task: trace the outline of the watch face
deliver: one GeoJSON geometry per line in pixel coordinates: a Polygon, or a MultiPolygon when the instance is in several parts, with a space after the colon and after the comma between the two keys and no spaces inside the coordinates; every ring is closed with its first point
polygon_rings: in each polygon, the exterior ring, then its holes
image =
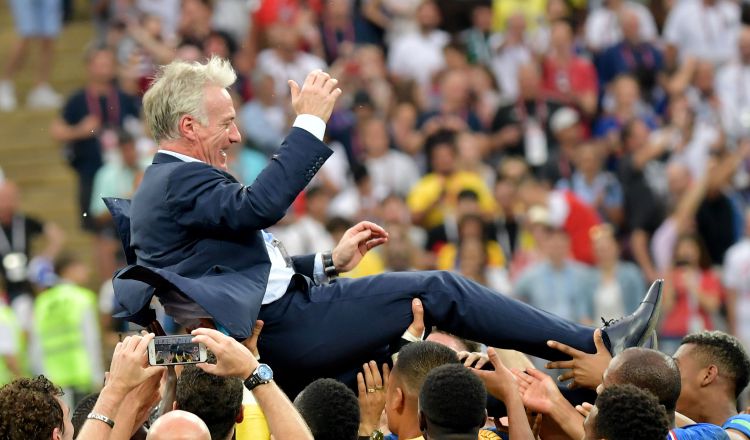
{"type": "Polygon", "coordinates": [[[257,370],[257,374],[261,381],[269,381],[273,379],[273,373],[271,369],[268,365],[264,364],[260,364],[257,370]]]}

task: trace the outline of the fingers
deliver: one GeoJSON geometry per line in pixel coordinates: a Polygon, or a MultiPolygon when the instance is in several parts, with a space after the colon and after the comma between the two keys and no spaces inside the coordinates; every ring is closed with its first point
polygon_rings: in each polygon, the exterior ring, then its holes
{"type": "Polygon", "coordinates": [[[264,324],[263,320],[256,320],[251,336],[248,340],[246,340],[244,344],[247,348],[252,350],[256,349],[260,334],[263,328],[264,324]]]}
{"type": "Polygon", "coordinates": [[[387,236],[382,238],[379,238],[370,240],[366,242],[367,251],[368,250],[370,250],[387,242],[388,240],[387,236]]]}
{"type": "Polygon", "coordinates": [[[363,374],[364,373],[358,373],[357,376],[357,382],[358,394],[360,398],[363,398],[366,394],[366,389],[365,380],[363,374]]]}
{"type": "Polygon", "coordinates": [[[220,351],[220,343],[216,341],[210,337],[206,335],[197,335],[199,336],[194,336],[192,342],[198,343],[202,343],[211,351],[218,356],[218,354],[220,351]]]}
{"type": "Polygon", "coordinates": [[[288,84],[290,88],[291,96],[293,101],[296,101],[299,96],[300,92],[300,87],[294,80],[290,80],[289,79],[288,84]]]}
{"type": "Polygon", "coordinates": [[[372,222],[368,221],[362,221],[357,224],[350,229],[355,232],[366,230],[374,231],[375,235],[382,236],[387,236],[388,234],[386,230],[380,226],[372,222]]]}
{"type": "Polygon", "coordinates": [[[547,363],[545,367],[548,369],[574,369],[575,367],[575,362],[571,360],[569,361],[559,361],[551,362],[547,363]]]}
{"type": "Polygon", "coordinates": [[[603,340],[602,333],[601,329],[597,328],[594,332],[594,341],[597,351],[597,353],[601,353],[604,352],[609,353],[609,351],[606,346],[603,340]]]}
{"type": "Polygon", "coordinates": [[[383,385],[384,389],[387,389],[389,383],[390,371],[388,364],[383,364],[383,369],[382,367],[383,373],[383,385]]]}
{"type": "Polygon", "coordinates": [[[538,370],[534,369],[528,369],[526,373],[533,378],[539,380],[539,381],[543,381],[549,377],[548,375],[538,370]]]}
{"type": "Polygon", "coordinates": [[[583,354],[582,352],[557,341],[548,341],[547,344],[550,348],[557,350],[574,358],[578,357],[583,354]]]}
{"type": "Polygon", "coordinates": [[[330,78],[325,82],[323,86],[323,91],[327,94],[325,95],[330,95],[338,83],[338,80],[334,78],[330,78]]]}
{"type": "Polygon", "coordinates": [[[312,71],[308,74],[302,87],[312,87],[315,83],[317,79],[317,74],[322,71],[319,70],[321,69],[317,69],[312,71]]]}
{"type": "Polygon", "coordinates": [[[413,336],[421,338],[425,328],[424,321],[424,306],[419,298],[414,298],[412,301],[412,306],[413,320],[409,330],[413,330],[419,334],[412,333],[413,336]]]}
{"type": "Polygon", "coordinates": [[[365,363],[367,364],[363,364],[363,370],[365,379],[365,383],[368,388],[374,388],[374,381],[373,374],[370,367],[370,363],[365,363]]]}
{"type": "Polygon", "coordinates": [[[151,340],[153,340],[155,336],[152,332],[146,335],[138,338],[137,344],[135,347],[135,353],[141,353],[145,355],[147,354],[147,348],[151,340]]]}
{"type": "Polygon", "coordinates": [[[491,347],[488,347],[488,357],[491,364],[495,367],[495,371],[501,368],[505,368],[504,364],[503,364],[498,355],[495,349],[491,347]]]}
{"type": "Polygon", "coordinates": [[[566,371],[562,374],[558,376],[558,381],[563,382],[568,381],[566,380],[574,379],[575,376],[572,370],[567,370],[569,371],[566,371]]]}
{"type": "Polygon", "coordinates": [[[384,387],[383,386],[383,384],[382,377],[375,361],[371,361],[370,364],[370,368],[373,378],[373,385],[374,385],[376,389],[384,387]]]}
{"type": "Polygon", "coordinates": [[[463,365],[466,367],[471,367],[477,359],[479,357],[474,353],[468,353],[468,354],[465,359],[463,365]]]}
{"type": "Polygon", "coordinates": [[[474,366],[475,367],[473,368],[480,369],[486,365],[489,361],[489,359],[488,358],[482,357],[480,356],[478,360],[474,366]]]}
{"type": "Polygon", "coordinates": [[[204,363],[195,364],[196,367],[209,374],[218,375],[216,369],[217,371],[217,366],[216,364],[204,363]]]}
{"type": "Polygon", "coordinates": [[[352,239],[355,243],[362,244],[366,242],[370,237],[372,235],[372,231],[368,230],[363,230],[363,231],[356,233],[352,238],[352,239]]]}

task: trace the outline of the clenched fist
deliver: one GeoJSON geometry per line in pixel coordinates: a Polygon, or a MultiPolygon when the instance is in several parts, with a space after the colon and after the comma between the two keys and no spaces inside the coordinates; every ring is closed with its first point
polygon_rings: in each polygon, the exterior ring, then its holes
{"type": "Polygon", "coordinates": [[[288,81],[291,91],[292,101],[292,105],[297,115],[308,114],[319,117],[326,123],[329,119],[337,99],[342,93],[341,89],[337,88],[338,80],[330,77],[330,75],[320,70],[313,70],[307,77],[301,88],[293,79],[288,81]]]}

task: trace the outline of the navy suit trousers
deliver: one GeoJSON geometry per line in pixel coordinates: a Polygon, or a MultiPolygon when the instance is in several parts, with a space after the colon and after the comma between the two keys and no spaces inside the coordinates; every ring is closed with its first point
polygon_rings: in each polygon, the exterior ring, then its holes
{"type": "Polygon", "coordinates": [[[352,386],[356,373],[366,361],[373,359],[383,362],[388,359],[390,345],[397,341],[412,321],[411,300],[418,296],[423,302],[427,327],[434,326],[458,336],[500,348],[512,349],[550,360],[565,359],[563,354],[546,346],[547,340],[556,340],[583,351],[595,353],[592,328],[571,322],[503,295],[454,273],[439,271],[390,273],[356,279],[340,279],[328,285],[308,286],[304,283],[294,283],[282,298],[261,308],[259,317],[265,324],[259,343],[261,356],[274,370],[277,381],[292,398],[308,383],[319,377],[334,377],[352,386]]]}

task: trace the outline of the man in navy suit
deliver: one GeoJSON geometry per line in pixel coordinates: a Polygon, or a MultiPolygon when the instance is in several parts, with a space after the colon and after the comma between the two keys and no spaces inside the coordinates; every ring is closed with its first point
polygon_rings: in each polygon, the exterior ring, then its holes
{"type": "MultiPolygon", "coordinates": [[[[489,345],[515,349],[549,359],[561,359],[561,354],[545,345],[551,338],[583,351],[594,352],[593,329],[567,321],[504,296],[448,271],[391,273],[358,279],[334,279],[338,273],[353,269],[367,251],[388,241],[388,233],[373,222],[362,222],[349,229],[331,252],[305,256],[287,256],[282,244],[263,229],[276,223],[332,152],[322,141],[325,125],[341,92],[335,79],[320,71],[311,72],[301,87],[290,80],[292,103],[298,116],[290,132],[269,164],[250,187],[239,184],[227,171],[226,149],[241,141],[231,97],[226,90],[236,78],[228,62],[214,57],[206,64],[175,62],[165,66],[143,99],[145,120],[160,148],[132,201],[108,200],[119,227],[131,265],[118,272],[113,280],[120,316],[144,324],[144,314],[154,293],[159,296],[168,313],[189,329],[209,320],[220,330],[240,340],[248,337],[257,318],[266,323],[258,346],[266,361],[275,368],[275,378],[291,395],[316,377],[350,378],[363,362],[381,355],[385,357],[411,321],[412,298],[422,298],[427,324],[489,345]]],[[[657,283],[637,311],[604,329],[604,339],[612,352],[641,343],[652,334],[658,313],[661,285],[657,283]]]]}

